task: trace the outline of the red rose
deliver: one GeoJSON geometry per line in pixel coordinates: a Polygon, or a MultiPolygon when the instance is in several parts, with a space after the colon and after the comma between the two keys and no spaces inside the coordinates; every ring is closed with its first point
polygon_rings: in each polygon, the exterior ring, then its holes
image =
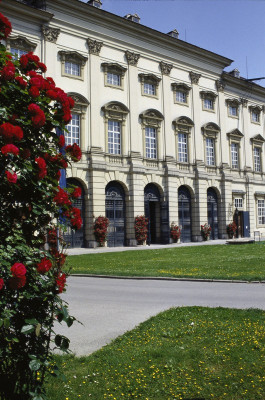
{"type": "Polygon", "coordinates": [[[48,97],[53,100],[56,100],[57,96],[57,92],[54,90],[50,90],[52,89],[48,90],[47,91],[46,93],[47,97],[48,97]]]}
{"type": "Polygon", "coordinates": [[[79,229],[82,227],[82,221],[80,209],[73,207],[70,218],[71,225],[73,228],[78,230],[79,229]]]}
{"type": "Polygon", "coordinates": [[[24,54],[20,57],[20,64],[22,69],[26,71],[34,70],[38,69],[39,57],[33,54],[33,52],[28,52],[30,53],[24,54]]]}
{"type": "Polygon", "coordinates": [[[8,171],[5,171],[6,176],[9,183],[16,183],[17,181],[17,175],[18,174],[14,173],[13,174],[8,171]]]}
{"type": "Polygon", "coordinates": [[[28,110],[32,118],[31,118],[33,126],[36,128],[40,128],[44,125],[46,120],[44,112],[40,108],[37,104],[32,103],[28,106],[28,110]]]}
{"type": "Polygon", "coordinates": [[[23,130],[18,126],[14,126],[13,131],[13,137],[18,140],[21,140],[23,137],[23,130]]]}
{"type": "Polygon", "coordinates": [[[54,198],[54,202],[55,201],[57,205],[71,205],[71,201],[70,201],[67,193],[61,188],[60,187],[57,193],[54,198]]]}
{"type": "Polygon", "coordinates": [[[82,156],[82,153],[80,147],[75,143],[72,145],[68,145],[66,148],[66,152],[71,156],[72,160],[76,162],[80,160],[82,156]]]}
{"type": "Polygon", "coordinates": [[[4,281],[1,277],[0,279],[0,290],[2,290],[4,286],[4,281]]]}
{"type": "Polygon", "coordinates": [[[82,192],[82,191],[80,187],[76,187],[73,192],[72,195],[73,198],[79,198],[81,196],[82,192]]]}
{"type": "Polygon", "coordinates": [[[4,15],[0,13],[0,40],[5,39],[9,36],[12,30],[12,27],[10,22],[4,15]]]}
{"type": "Polygon", "coordinates": [[[14,79],[15,75],[15,65],[10,61],[8,61],[6,65],[1,71],[1,75],[2,79],[7,80],[9,81],[14,79]]]}
{"type": "Polygon", "coordinates": [[[11,154],[18,155],[19,154],[19,150],[15,145],[11,144],[6,144],[8,145],[3,146],[1,149],[2,154],[7,155],[7,154],[11,154]]]}
{"type": "Polygon", "coordinates": [[[27,80],[26,82],[21,76],[17,76],[16,78],[15,76],[15,81],[18,82],[18,83],[23,89],[26,88],[27,84],[27,80]]]}
{"type": "Polygon", "coordinates": [[[11,272],[13,276],[14,277],[19,278],[23,277],[26,273],[27,271],[25,265],[21,263],[15,263],[11,268],[11,272]]]}
{"type": "Polygon", "coordinates": [[[59,293],[62,293],[64,289],[66,281],[66,275],[63,273],[62,273],[58,275],[56,279],[56,283],[58,288],[59,293]]]}
{"type": "Polygon", "coordinates": [[[37,271],[42,274],[46,273],[47,272],[51,269],[52,265],[52,262],[48,259],[46,257],[42,259],[40,263],[37,264],[37,271]]]}
{"type": "Polygon", "coordinates": [[[12,277],[9,281],[9,286],[10,288],[15,290],[18,289],[23,288],[21,287],[25,286],[26,282],[26,277],[24,276],[20,276],[22,277],[12,277]]]}
{"type": "Polygon", "coordinates": [[[0,135],[2,135],[6,141],[10,141],[13,139],[21,140],[23,137],[23,133],[22,129],[18,126],[15,126],[8,122],[7,123],[3,123],[0,127],[0,135]]]}
{"type": "Polygon", "coordinates": [[[59,138],[58,144],[60,148],[64,147],[65,145],[65,139],[64,135],[60,135],[59,138]]]}
{"type": "Polygon", "coordinates": [[[29,90],[29,94],[34,98],[38,97],[40,94],[39,90],[36,86],[32,86],[29,90]]]}
{"type": "Polygon", "coordinates": [[[47,70],[47,68],[45,64],[41,62],[39,62],[38,65],[39,68],[44,74],[47,70]]]}

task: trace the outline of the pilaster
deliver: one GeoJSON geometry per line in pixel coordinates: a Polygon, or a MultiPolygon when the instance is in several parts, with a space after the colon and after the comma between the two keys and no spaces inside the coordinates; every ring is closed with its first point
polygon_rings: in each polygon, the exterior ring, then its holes
{"type": "Polygon", "coordinates": [[[192,86],[191,106],[192,108],[192,118],[194,122],[194,128],[193,133],[194,135],[193,140],[193,144],[195,151],[195,160],[204,161],[204,149],[202,145],[201,121],[200,117],[202,110],[201,100],[200,96],[198,83],[201,76],[200,74],[195,73],[191,71],[190,74],[190,78],[192,86]]]}

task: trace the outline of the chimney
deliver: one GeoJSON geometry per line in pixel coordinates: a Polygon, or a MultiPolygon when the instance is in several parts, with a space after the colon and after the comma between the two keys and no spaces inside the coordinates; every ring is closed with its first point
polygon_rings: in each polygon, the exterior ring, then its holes
{"type": "Polygon", "coordinates": [[[132,14],[134,15],[130,14],[127,14],[124,18],[131,21],[138,23],[140,23],[140,17],[136,14],[132,14]]]}
{"type": "Polygon", "coordinates": [[[92,6],[100,9],[102,5],[102,4],[101,0],[88,0],[87,3],[88,4],[92,6]]]}
{"type": "Polygon", "coordinates": [[[233,69],[233,70],[229,72],[229,74],[235,77],[239,78],[240,77],[240,73],[238,69],[233,69]]]}
{"type": "Polygon", "coordinates": [[[169,32],[168,31],[168,35],[176,39],[180,38],[179,37],[179,31],[178,33],[177,29],[175,29],[173,30],[169,32]]]}

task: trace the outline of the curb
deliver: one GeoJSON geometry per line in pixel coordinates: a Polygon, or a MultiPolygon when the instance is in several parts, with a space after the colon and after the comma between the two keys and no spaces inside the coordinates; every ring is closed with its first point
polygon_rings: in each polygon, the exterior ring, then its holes
{"type": "Polygon", "coordinates": [[[134,276],[136,277],[130,276],[116,276],[89,274],[70,274],[70,277],[78,277],[99,278],[115,279],[126,280],[146,280],[167,281],[179,281],[196,282],[200,282],[227,283],[236,283],[261,284],[265,284],[265,281],[255,281],[239,280],[209,279],[197,278],[199,279],[193,278],[185,278],[163,277],[146,277],[134,276]]]}

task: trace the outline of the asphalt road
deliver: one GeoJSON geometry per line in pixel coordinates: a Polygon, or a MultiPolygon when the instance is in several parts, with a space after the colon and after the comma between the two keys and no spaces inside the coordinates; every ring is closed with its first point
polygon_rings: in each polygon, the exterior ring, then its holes
{"type": "Polygon", "coordinates": [[[136,280],[78,277],[69,277],[68,282],[68,288],[64,298],[69,304],[70,313],[76,317],[83,325],[76,323],[70,328],[62,327],[56,327],[56,331],[64,334],[71,339],[71,350],[77,355],[87,355],[98,349],[150,317],[171,307],[199,305],[197,306],[240,308],[244,309],[251,308],[265,309],[265,284],[257,283],[239,283],[207,282],[136,280]]]}

